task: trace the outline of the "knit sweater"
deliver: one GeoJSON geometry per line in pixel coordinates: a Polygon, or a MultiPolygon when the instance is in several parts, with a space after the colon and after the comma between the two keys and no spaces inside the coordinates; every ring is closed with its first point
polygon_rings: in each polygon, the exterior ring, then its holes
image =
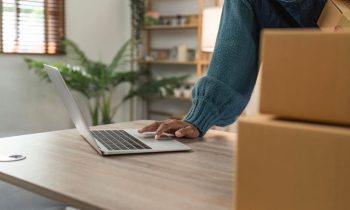
{"type": "MultiPolygon", "coordinates": [[[[265,0],[226,0],[224,4],[219,30],[214,51],[211,62],[208,69],[207,75],[201,78],[196,84],[192,93],[192,106],[184,120],[196,126],[202,135],[206,133],[208,129],[214,125],[223,126],[233,123],[247,105],[254,87],[258,72],[258,62],[259,36],[260,30],[265,26],[260,23],[264,22],[268,25],[276,27],[292,27],[281,17],[280,19],[277,14],[271,14],[271,10],[267,6],[269,1],[265,0]],[[259,13],[262,10],[267,8],[268,15],[259,13]],[[260,19],[266,18],[266,20],[260,19]]],[[[300,17],[307,15],[302,19],[307,20],[304,25],[311,27],[315,26],[318,17],[324,5],[325,0],[304,0],[302,5],[297,5],[305,9],[301,12],[292,10],[296,5],[296,0],[280,0],[281,5],[302,25],[303,21],[300,17]]]]}

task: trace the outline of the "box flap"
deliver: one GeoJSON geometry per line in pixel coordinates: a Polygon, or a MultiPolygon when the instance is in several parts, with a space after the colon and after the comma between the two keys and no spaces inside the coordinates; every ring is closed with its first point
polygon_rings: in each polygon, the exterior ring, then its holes
{"type": "Polygon", "coordinates": [[[345,14],[349,12],[350,10],[350,0],[330,0],[333,1],[334,5],[339,9],[342,14],[345,14]]]}
{"type": "Polygon", "coordinates": [[[318,20],[318,26],[322,29],[320,30],[329,31],[334,31],[334,29],[341,28],[345,30],[346,29],[350,27],[350,0],[329,0],[325,5],[325,6],[318,20]]]}

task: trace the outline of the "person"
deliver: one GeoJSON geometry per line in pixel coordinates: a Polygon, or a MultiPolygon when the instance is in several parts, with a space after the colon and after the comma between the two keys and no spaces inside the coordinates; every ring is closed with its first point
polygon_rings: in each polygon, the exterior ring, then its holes
{"type": "MultiPolygon", "coordinates": [[[[177,137],[195,138],[204,135],[212,125],[224,126],[233,122],[240,114],[248,102],[255,83],[258,71],[258,50],[260,35],[260,31],[264,28],[277,28],[316,27],[316,23],[326,0],[225,0],[218,36],[211,64],[210,64],[207,75],[198,81],[193,91],[193,97],[192,106],[187,115],[183,120],[166,120],[162,122],[156,122],[145,127],[138,131],[141,132],[156,131],[158,139],[162,133],[166,131],[174,132],[177,137]]],[[[5,183],[0,183],[0,190],[2,194],[0,201],[2,205],[2,209],[65,209],[65,205],[42,197],[34,198],[37,196],[29,192],[24,192],[5,183]],[[3,205],[8,202],[8,207],[3,205]]]]}
{"type": "Polygon", "coordinates": [[[155,139],[159,139],[160,135],[165,132],[172,132],[178,137],[196,138],[205,134],[212,125],[225,126],[234,122],[241,113],[249,101],[258,73],[258,57],[260,34],[261,30],[265,28],[294,28],[317,27],[317,21],[325,4],[326,0],[225,0],[219,29],[216,44],[211,62],[209,66],[207,75],[199,80],[196,84],[192,93],[192,106],[185,118],[182,120],[168,120],[153,123],[139,130],[140,133],[156,131],[155,139]]]}

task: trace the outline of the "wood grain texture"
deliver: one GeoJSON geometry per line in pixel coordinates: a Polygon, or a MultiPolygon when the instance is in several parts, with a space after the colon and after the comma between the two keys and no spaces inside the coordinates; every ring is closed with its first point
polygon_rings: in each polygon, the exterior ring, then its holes
{"type": "MultiPolygon", "coordinates": [[[[205,138],[193,140],[181,140],[192,148],[193,152],[186,152],[130,155],[103,157],[98,155],[79,135],[75,129],[6,138],[0,139],[0,153],[14,152],[27,155],[27,159],[16,162],[0,163],[0,179],[31,191],[82,209],[196,209],[207,210],[224,209],[232,209],[233,159],[236,142],[236,136],[230,133],[215,131],[209,131],[205,138]]],[[[137,121],[129,123],[120,123],[112,125],[101,126],[98,128],[139,128],[151,122],[149,121],[137,121]]]]}

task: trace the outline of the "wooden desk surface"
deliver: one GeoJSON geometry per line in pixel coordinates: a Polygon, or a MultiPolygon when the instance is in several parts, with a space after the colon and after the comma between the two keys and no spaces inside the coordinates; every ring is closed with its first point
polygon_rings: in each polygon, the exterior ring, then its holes
{"type": "MultiPolygon", "coordinates": [[[[27,155],[26,160],[15,162],[0,162],[0,179],[26,189],[81,209],[187,209],[213,210],[220,209],[232,209],[233,160],[236,138],[235,134],[216,131],[210,131],[205,138],[198,140],[184,140],[193,150],[193,152],[146,154],[101,157],[79,136],[76,130],[66,130],[53,132],[13,137],[0,139],[0,153],[12,151],[27,155]]],[[[120,123],[113,125],[102,126],[99,128],[138,128],[148,123],[147,121],[137,121],[128,123],[120,123]]]]}

